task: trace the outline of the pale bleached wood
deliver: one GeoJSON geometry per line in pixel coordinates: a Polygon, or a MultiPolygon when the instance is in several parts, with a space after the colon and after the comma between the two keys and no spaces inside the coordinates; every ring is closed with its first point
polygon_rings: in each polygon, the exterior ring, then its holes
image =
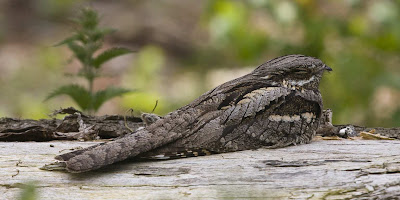
{"type": "Polygon", "coordinates": [[[179,199],[183,198],[204,199],[236,198],[255,199],[275,198],[280,199],[327,199],[387,197],[400,196],[400,140],[319,140],[306,145],[302,145],[278,149],[264,149],[174,160],[137,162],[132,160],[117,164],[92,172],[81,174],[71,174],[63,172],[43,171],[38,168],[53,161],[54,156],[58,154],[60,150],[79,146],[86,147],[97,143],[95,142],[73,142],[69,141],[35,142],[0,142],[0,199],[16,199],[20,191],[19,186],[31,180],[36,180],[40,199],[179,199]]]}

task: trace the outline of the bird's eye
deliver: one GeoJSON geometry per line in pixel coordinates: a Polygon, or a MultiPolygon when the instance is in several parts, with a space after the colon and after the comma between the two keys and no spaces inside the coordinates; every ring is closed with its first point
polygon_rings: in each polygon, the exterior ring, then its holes
{"type": "Polygon", "coordinates": [[[296,69],[295,69],[291,72],[298,74],[304,74],[309,73],[308,70],[304,69],[300,69],[298,68],[296,69]]]}

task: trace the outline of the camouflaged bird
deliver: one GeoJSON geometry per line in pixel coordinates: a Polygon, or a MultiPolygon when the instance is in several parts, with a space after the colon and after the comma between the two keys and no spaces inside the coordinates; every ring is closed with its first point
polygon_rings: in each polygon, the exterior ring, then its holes
{"type": "Polygon", "coordinates": [[[323,107],[321,95],[318,87],[324,72],[333,70],[318,59],[301,55],[289,55],[273,59],[259,66],[251,73],[225,83],[205,93],[191,103],[156,120],[143,129],[134,132],[116,140],[57,156],[56,159],[64,161],[68,171],[77,173],[93,170],[132,157],[169,158],[203,155],[211,153],[219,153],[253,149],[262,147],[275,148],[299,144],[309,143],[315,134],[320,122],[323,107]]]}

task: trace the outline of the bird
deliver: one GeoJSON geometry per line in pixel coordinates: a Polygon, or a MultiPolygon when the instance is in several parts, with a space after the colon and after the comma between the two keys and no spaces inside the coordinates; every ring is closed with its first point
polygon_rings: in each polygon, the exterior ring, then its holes
{"type": "Polygon", "coordinates": [[[59,155],[54,158],[66,164],[66,170],[74,174],[94,170],[133,157],[158,158],[162,159],[169,158],[195,156],[255,149],[262,148],[280,148],[294,145],[310,143],[320,124],[323,107],[322,97],[319,88],[320,81],[324,73],[333,70],[318,58],[302,55],[286,55],[268,61],[257,67],[250,73],[222,84],[205,93],[190,103],[151,122],[144,128],[111,141],[99,144],[83,149],[59,155]]]}

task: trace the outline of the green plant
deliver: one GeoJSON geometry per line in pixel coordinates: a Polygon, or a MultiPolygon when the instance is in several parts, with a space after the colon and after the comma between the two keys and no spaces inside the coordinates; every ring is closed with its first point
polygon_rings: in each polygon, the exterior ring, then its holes
{"type": "Polygon", "coordinates": [[[125,48],[111,48],[104,51],[95,57],[94,54],[102,47],[103,43],[104,37],[115,31],[112,29],[98,27],[99,19],[98,13],[94,10],[89,8],[84,8],[81,12],[80,16],[73,21],[79,26],[72,36],[68,37],[54,46],[66,45],[73,52],[73,56],[80,61],[82,67],[77,75],[87,80],[88,84],[88,89],[82,86],[75,84],[64,85],[58,88],[48,95],[46,99],[47,100],[60,95],[68,95],[76,102],[83,111],[86,111],[91,114],[97,111],[104,102],[110,99],[124,94],[131,91],[127,89],[111,87],[95,92],[93,90],[93,84],[95,79],[99,77],[102,64],[116,57],[133,52],[125,48]]]}
{"type": "Polygon", "coordinates": [[[35,182],[29,182],[21,185],[21,190],[19,198],[19,200],[36,200],[38,196],[36,186],[37,183],[35,182]]]}

